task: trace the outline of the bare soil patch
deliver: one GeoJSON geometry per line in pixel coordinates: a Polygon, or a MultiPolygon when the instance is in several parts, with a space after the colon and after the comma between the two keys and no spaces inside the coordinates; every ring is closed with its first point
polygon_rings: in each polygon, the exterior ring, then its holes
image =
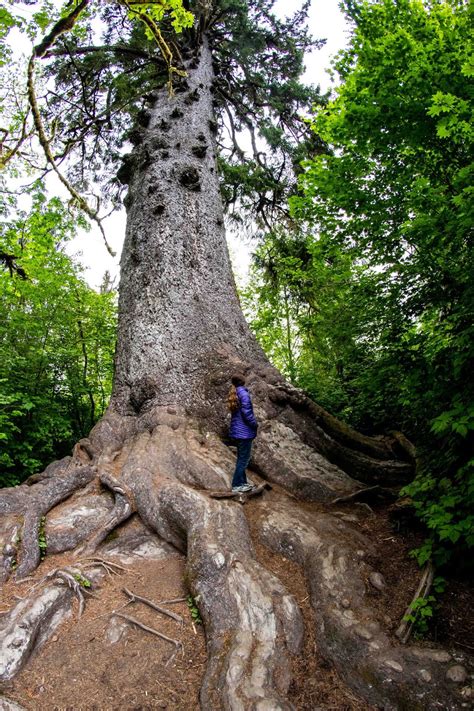
{"type": "Polygon", "coordinates": [[[107,577],[97,591],[97,597],[88,599],[84,614],[78,622],[77,615],[60,626],[56,633],[15,679],[3,689],[6,697],[16,701],[29,711],[96,709],[102,711],[122,711],[126,709],[179,709],[190,711],[199,708],[198,696],[206,660],[205,638],[202,626],[194,625],[186,602],[162,605],[183,617],[183,625],[137,602],[126,605],[128,598],[122,591],[124,587],[155,602],[185,597],[189,594],[184,583],[184,559],[177,555],[161,560],[140,562],[122,574],[107,577]],[[182,643],[182,648],[171,662],[167,663],[174,649],[173,645],[112,615],[113,610],[122,612],[182,643]]]}

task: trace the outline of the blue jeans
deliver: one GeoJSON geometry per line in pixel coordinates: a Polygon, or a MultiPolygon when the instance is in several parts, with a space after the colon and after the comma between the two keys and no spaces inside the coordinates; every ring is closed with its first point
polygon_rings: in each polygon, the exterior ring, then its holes
{"type": "Polygon", "coordinates": [[[236,466],[232,481],[232,487],[240,486],[247,483],[245,470],[250,460],[253,439],[241,439],[237,440],[237,457],[236,466]]]}

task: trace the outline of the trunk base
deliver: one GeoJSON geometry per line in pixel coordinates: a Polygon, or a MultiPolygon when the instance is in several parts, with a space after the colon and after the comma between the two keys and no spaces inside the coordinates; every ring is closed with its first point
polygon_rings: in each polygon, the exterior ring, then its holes
{"type": "MultiPolygon", "coordinates": [[[[74,598],[85,597],[84,580],[115,573],[121,568],[109,560],[114,547],[114,528],[127,531],[139,517],[146,530],[155,532],[164,544],[149,544],[136,532],[135,545],[148,556],[158,549],[186,553],[186,584],[203,620],[207,642],[207,662],[199,698],[202,709],[294,709],[289,699],[293,660],[302,650],[304,630],[299,604],[279,579],[256,558],[246,514],[248,509],[256,538],[304,566],[316,615],[316,633],[319,650],[339,669],[346,682],[368,701],[394,708],[398,697],[413,708],[433,708],[437,702],[447,709],[460,708],[461,686],[445,677],[452,665],[451,656],[441,651],[442,662],[418,649],[398,649],[374,619],[364,587],[364,557],[372,545],[339,515],[323,513],[324,503],[364,487],[309,445],[309,411],[300,403],[304,416],[287,401],[277,405],[267,396],[273,388],[263,378],[253,383],[259,391],[257,415],[261,423],[252,477],[264,487],[267,479],[275,483],[273,489],[244,508],[208,494],[226,495],[229,490],[236,457],[216,433],[178,407],[154,407],[136,417],[123,417],[110,411],[75,449],[73,457],[46,472],[43,480],[0,494],[0,507],[7,515],[2,526],[4,578],[11,572],[11,561],[17,561],[21,578],[33,572],[40,558],[42,536],[49,552],[74,551],[73,566],[44,580],[2,619],[1,678],[8,682],[26,663],[33,650],[51,635],[62,615],[69,614],[74,598]],[[319,501],[311,511],[295,501],[319,501]],[[28,536],[17,537],[21,521],[28,536]],[[37,539],[30,533],[39,519],[37,539]],[[259,521],[252,519],[258,506],[259,521]],[[289,427],[300,418],[301,426],[289,427]]],[[[365,451],[362,456],[382,473],[386,467],[392,477],[396,460],[374,458],[365,451]]],[[[338,442],[325,432],[320,449],[338,451],[338,442]]],[[[121,618],[110,635],[116,635],[127,621],[121,618]]]]}

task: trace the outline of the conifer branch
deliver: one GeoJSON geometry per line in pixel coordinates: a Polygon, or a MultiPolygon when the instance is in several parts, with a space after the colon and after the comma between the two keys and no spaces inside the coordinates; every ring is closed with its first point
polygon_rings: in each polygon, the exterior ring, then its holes
{"type": "Polygon", "coordinates": [[[111,248],[107,240],[98,211],[93,209],[86,200],[72,185],[59,169],[52,152],[50,141],[47,136],[40,112],[36,95],[34,79],[36,60],[42,58],[60,36],[73,28],[79,16],[88,4],[90,0],[83,0],[68,16],[59,20],[54,26],[49,34],[44,38],[40,44],[34,47],[33,52],[28,63],[27,78],[28,97],[39,142],[45,154],[47,161],[79,207],[97,224],[101,232],[107,250],[111,256],[116,257],[115,253],[111,248]]]}

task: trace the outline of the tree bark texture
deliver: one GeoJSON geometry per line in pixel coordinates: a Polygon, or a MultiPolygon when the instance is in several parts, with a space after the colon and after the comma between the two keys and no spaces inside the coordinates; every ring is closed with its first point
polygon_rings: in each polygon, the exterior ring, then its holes
{"type": "Polygon", "coordinates": [[[193,408],[209,399],[208,385],[209,375],[219,354],[227,358],[232,355],[254,364],[266,362],[261,350],[248,328],[240,308],[227,249],[216,161],[216,126],[213,111],[212,88],[214,79],[211,52],[204,41],[197,57],[187,68],[187,79],[172,98],[165,87],[153,99],[154,105],[144,119],[143,141],[134,151],[127,162],[131,173],[122,179],[129,181],[127,230],[121,264],[118,341],[115,384],[112,406],[121,412],[136,412],[151,401],[160,405],[178,404],[193,408]]]}

